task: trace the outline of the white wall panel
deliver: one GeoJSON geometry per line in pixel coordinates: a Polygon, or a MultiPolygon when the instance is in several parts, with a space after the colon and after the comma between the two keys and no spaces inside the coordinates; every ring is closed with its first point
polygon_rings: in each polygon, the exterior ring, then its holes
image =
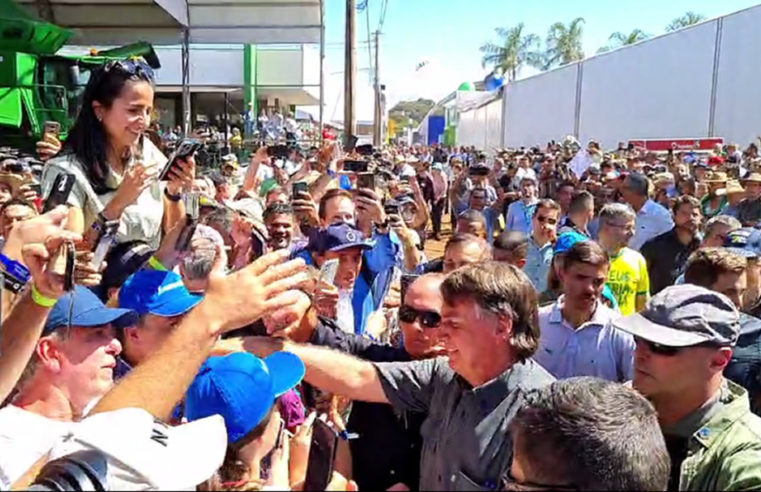
{"type": "Polygon", "coordinates": [[[297,49],[258,49],[256,54],[257,58],[257,84],[265,86],[275,86],[279,85],[294,86],[301,86],[303,79],[303,61],[301,47],[297,49]]]}
{"type": "Polygon", "coordinates": [[[714,124],[714,135],[739,144],[744,147],[761,133],[761,55],[761,6],[724,17],[723,22],[717,86],[716,110],[714,124]]]}
{"type": "Polygon", "coordinates": [[[486,110],[486,140],[484,150],[491,155],[494,151],[494,149],[502,147],[502,97],[482,108],[486,110]]]}
{"type": "MultiPolygon", "coordinates": [[[[243,46],[237,47],[213,48],[190,48],[190,86],[209,86],[240,87],[244,84],[243,67],[243,46]]],[[[155,48],[160,61],[162,68],[157,71],[157,84],[176,86],[182,84],[181,48],[177,46],[159,46],[155,48]]]]}
{"type": "Polygon", "coordinates": [[[701,137],[707,135],[710,107],[712,77],[717,20],[588,59],[584,62],[579,134],[581,140],[596,139],[606,147],[615,146],[619,141],[634,138],[701,137]]]}
{"type": "Polygon", "coordinates": [[[506,87],[507,115],[504,128],[506,145],[510,147],[527,146],[559,139],[566,134],[573,133],[574,127],[576,81],[578,68],[575,64],[512,83],[506,87]]]}

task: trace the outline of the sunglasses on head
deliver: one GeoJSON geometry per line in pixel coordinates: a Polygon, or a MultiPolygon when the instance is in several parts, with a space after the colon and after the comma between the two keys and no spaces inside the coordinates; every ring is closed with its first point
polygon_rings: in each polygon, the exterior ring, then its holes
{"type": "Polygon", "coordinates": [[[151,81],[155,80],[155,74],[153,70],[144,60],[137,58],[133,59],[111,61],[106,64],[104,72],[115,71],[113,70],[120,71],[129,75],[147,78],[151,81]]]}
{"type": "Polygon", "coordinates": [[[437,328],[441,323],[442,318],[440,314],[433,311],[423,310],[419,310],[403,304],[399,310],[399,320],[405,323],[413,323],[416,319],[420,319],[420,324],[425,328],[437,328]]]}
{"type": "Polygon", "coordinates": [[[635,337],[635,341],[644,343],[652,353],[664,356],[672,356],[676,355],[685,349],[690,348],[700,347],[719,348],[721,345],[711,342],[706,342],[694,345],[679,347],[668,346],[647,340],[639,337],[635,337]]]}

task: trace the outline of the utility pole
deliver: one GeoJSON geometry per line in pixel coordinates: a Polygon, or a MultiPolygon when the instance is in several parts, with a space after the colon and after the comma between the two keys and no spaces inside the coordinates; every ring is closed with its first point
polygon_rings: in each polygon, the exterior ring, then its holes
{"type": "Polygon", "coordinates": [[[344,124],[345,144],[349,135],[356,135],[355,92],[356,68],[356,0],[346,0],[345,54],[345,75],[344,98],[344,124]]]}
{"type": "Polygon", "coordinates": [[[373,144],[377,147],[382,144],[382,121],[381,98],[381,91],[379,77],[379,38],[380,32],[376,30],[374,34],[375,53],[374,60],[374,113],[374,121],[373,144]]]}

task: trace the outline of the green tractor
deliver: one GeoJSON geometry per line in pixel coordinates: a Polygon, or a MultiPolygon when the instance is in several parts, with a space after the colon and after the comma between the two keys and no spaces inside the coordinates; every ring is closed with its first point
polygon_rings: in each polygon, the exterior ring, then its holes
{"type": "Polygon", "coordinates": [[[11,146],[26,152],[33,152],[35,143],[42,138],[45,121],[55,121],[61,124],[61,137],[65,138],[77,115],[84,89],[94,68],[110,60],[122,60],[132,56],[142,56],[153,69],[160,68],[158,57],[150,44],[141,42],[118,48],[101,51],[92,50],[90,54],[82,56],[56,54],[71,37],[73,32],[50,23],[34,19],[11,0],[0,0],[0,146],[11,146]]]}

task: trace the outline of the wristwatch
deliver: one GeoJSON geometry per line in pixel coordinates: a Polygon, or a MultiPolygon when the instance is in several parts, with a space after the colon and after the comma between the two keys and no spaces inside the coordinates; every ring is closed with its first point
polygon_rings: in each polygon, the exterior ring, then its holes
{"type": "Polygon", "coordinates": [[[180,194],[174,195],[170,193],[167,187],[165,187],[164,190],[164,194],[169,200],[173,202],[177,202],[181,200],[182,198],[182,194],[180,194]]]}

